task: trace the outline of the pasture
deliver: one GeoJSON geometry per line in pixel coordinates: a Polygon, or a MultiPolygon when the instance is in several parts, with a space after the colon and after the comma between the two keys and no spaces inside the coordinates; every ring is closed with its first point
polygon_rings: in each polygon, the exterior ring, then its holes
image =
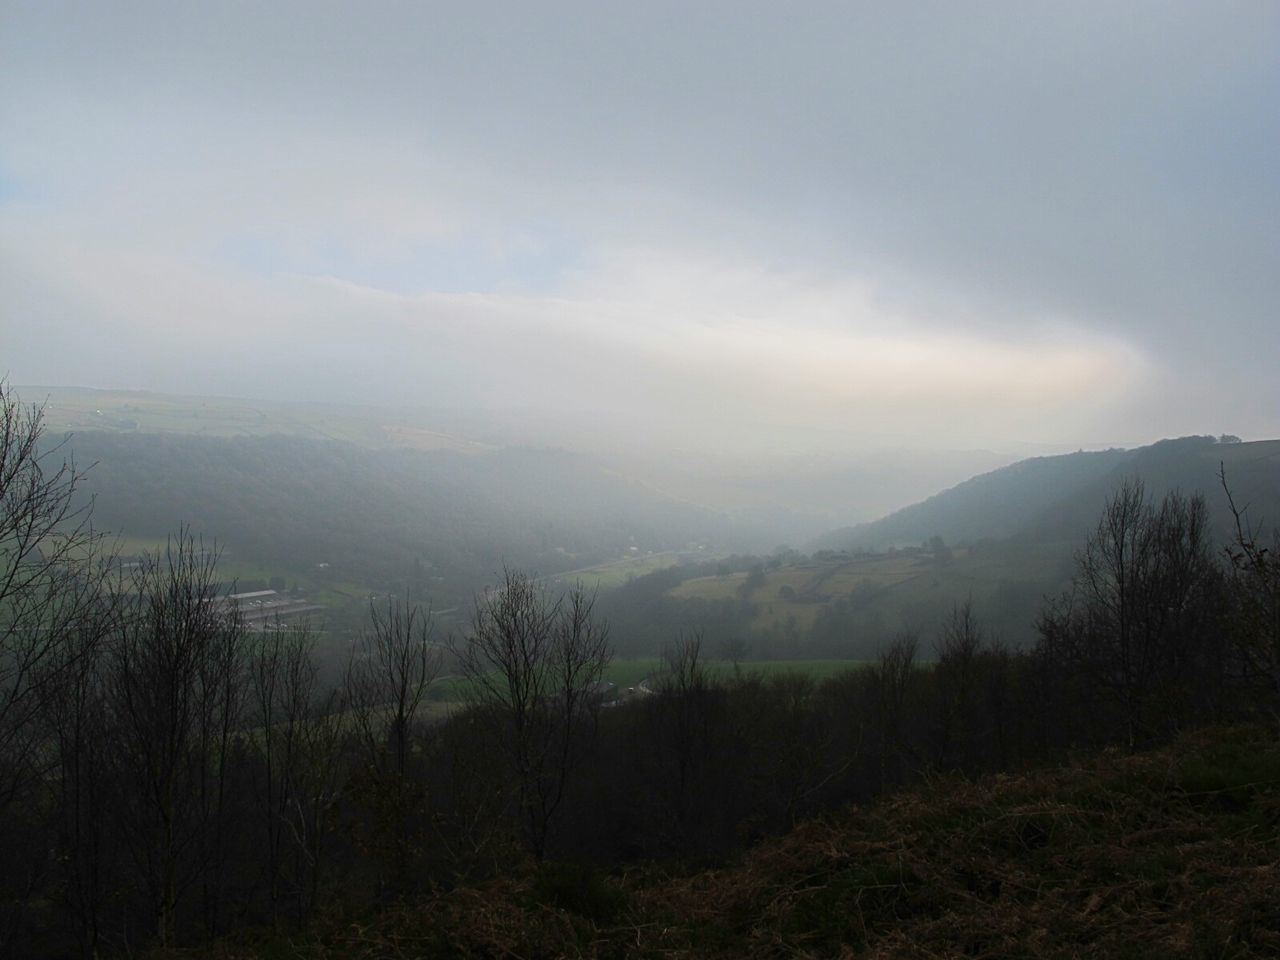
{"type": "MultiPolygon", "coordinates": [[[[809,559],[764,572],[763,579],[748,592],[746,572],[701,577],[685,581],[670,591],[672,598],[691,601],[751,603],[753,610],[752,633],[773,635],[806,634],[827,605],[838,603],[898,629],[915,630],[927,639],[954,604],[972,598],[980,614],[1006,606],[1009,593],[1029,590],[1035,597],[1058,590],[1069,580],[1072,544],[1003,542],[954,549],[950,562],[937,562],[927,553],[901,553],[859,557],[839,556],[809,559]]],[[[1023,618],[1030,624],[1030,612],[1023,618]]]]}
{"type": "Polygon", "coordinates": [[[690,557],[674,550],[609,561],[577,570],[568,571],[544,578],[551,585],[559,589],[579,583],[587,590],[606,590],[621,586],[635,578],[688,561],[690,557]]]}

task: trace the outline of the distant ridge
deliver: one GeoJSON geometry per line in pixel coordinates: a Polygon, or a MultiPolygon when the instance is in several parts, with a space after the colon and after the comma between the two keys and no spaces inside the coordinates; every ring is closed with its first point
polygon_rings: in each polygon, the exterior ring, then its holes
{"type": "Polygon", "coordinates": [[[1217,476],[1222,465],[1238,504],[1249,506],[1250,520],[1267,527],[1280,525],[1280,440],[1245,442],[1224,441],[1207,435],[1164,440],[1145,447],[1030,458],[973,478],[925,500],[870,523],[833,530],[817,540],[818,549],[880,549],[917,544],[936,535],[951,545],[988,539],[1077,540],[1093,526],[1110,492],[1126,477],[1140,478],[1154,497],[1173,489],[1204,492],[1217,533],[1229,536],[1231,517],[1217,476]]]}

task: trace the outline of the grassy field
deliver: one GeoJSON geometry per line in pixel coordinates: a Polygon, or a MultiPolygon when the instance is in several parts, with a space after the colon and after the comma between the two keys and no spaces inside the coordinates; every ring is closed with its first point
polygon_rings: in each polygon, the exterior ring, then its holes
{"type": "MultiPolygon", "coordinates": [[[[929,562],[913,556],[886,556],[882,557],[835,560],[813,560],[785,566],[766,572],[763,583],[754,588],[747,598],[758,607],[753,627],[756,631],[779,630],[789,623],[802,632],[810,629],[821,607],[835,598],[848,595],[856,589],[899,587],[916,579],[928,577],[932,566],[929,562]]],[[[675,598],[711,601],[732,600],[741,596],[748,576],[744,571],[721,576],[709,576],[686,581],[671,591],[675,598]]]]}
{"type": "Polygon", "coordinates": [[[645,678],[658,672],[662,666],[662,661],[658,658],[636,658],[632,659],[620,659],[612,662],[606,671],[605,679],[615,684],[620,689],[624,689],[637,686],[645,678]]]}
{"type": "MultiPolygon", "coordinates": [[[[234,550],[206,541],[206,547],[217,547],[219,551],[217,566],[217,578],[229,587],[234,584],[241,590],[246,582],[269,583],[273,577],[282,577],[286,582],[286,589],[297,586],[309,601],[327,606],[342,606],[354,599],[362,599],[370,593],[369,586],[350,581],[340,581],[319,577],[310,569],[299,569],[241,559],[234,550]]],[[[108,540],[120,557],[133,557],[146,553],[163,555],[167,546],[165,538],[131,537],[119,537],[108,540]]]]}
{"type": "MultiPolygon", "coordinates": [[[[868,665],[870,661],[846,659],[826,659],[824,660],[792,660],[744,661],[739,666],[743,675],[760,675],[765,677],[790,673],[806,674],[816,680],[824,680],[854,669],[858,669],[868,665]]],[[[730,664],[722,661],[716,664],[720,669],[728,671],[733,669],[730,664]]]]}
{"type": "Polygon", "coordinates": [[[605,590],[620,586],[635,578],[688,561],[694,557],[675,551],[669,551],[634,557],[628,557],[558,574],[545,579],[558,588],[580,582],[588,590],[605,590]]]}
{"type": "MultiPolygon", "coordinates": [[[[766,572],[764,582],[752,591],[751,599],[758,603],[784,599],[784,594],[788,589],[794,593],[794,600],[785,602],[792,606],[802,607],[824,602],[863,586],[892,587],[936,573],[938,567],[930,559],[909,555],[885,555],[865,558],[825,560],[816,559],[788,565],[766,572]]],[[[732,599],[738,596],[748,576],[744,571],[720,576],[707,576],[686,581],[670,591],[674,597],[686,599],[719,600],[732,599]]]]}
{"type": "MultiPolygon", "coordinates": [[[[1066,580],[1065,558],[1069,557],[1073,544],[1002,543],[989,546],[956,549],[949,563],[937,563],[928,555],[891,554],[871,557],[812,559],[766,571],[763,580],[745,598],[757,608],[751,629],[758,633],[808,632],[825,605],[844,599],[874,613],[884,622],[929,632],[937,618],[954,603],[972,599],[980,611],[995,604],[998,592],[1018,584],[1046,584],[1045,593],[1066,580]]],[[[688,580],[671,590],[672,597],[689,600],[728,601],[742,599],[748,574],[740,572],[688,580]]]]}

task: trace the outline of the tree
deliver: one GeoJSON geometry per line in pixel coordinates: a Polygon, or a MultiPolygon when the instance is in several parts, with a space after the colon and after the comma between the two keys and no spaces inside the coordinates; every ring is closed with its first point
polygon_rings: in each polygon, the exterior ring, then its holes
{"type": "Polygon", "coordinates": [[[702,629],[696,629],[687,633],[683,632],[662,649],[662,670],[658,681],[661,692],[679,698],[700,694],[711,687],[711,682],[703,655],[704,635],[702,629]]]}
{"type": "Polygon", "coordinates": [[[411,769],[414,746],[419,734],[419,716],[429,685],[440,675],[441,647],[433,642],[431,610],[390,599],[384,612],[370,605],[371,626],[351,652],[344,681],[344,700],[365,760],[365,775],[356,781],[354,793],[365,813],[366,841],[380,864],[379,884],[384,893],[401,893],[411,884],[411,870],[421,845],[414,840],[426,791],[411,769]]]}
{"type": "Polygon", "coordinates": [[[882,790],[898,783],[904,775],[907,748],[906,725],[909,717],[918,641],[914,634],[905,633],[898,636],[888,645],[879,650],[876,661],[867,671],[874,694],[874,709],[880,732],[880,769],[882,790]]]}
{"type": "Polygon", "coordinates": [[[115,594],[110,588],[110,557],[103,540],[91,524],[91,502],[79,494],[83,474],[58,443],[46,439],[43,404],[24,404],[6,380],[0,378],[0,849],[13,852],[13,867],[0,872],[0,954],[16,929],[23,903],[37,891],[50,864],[49,852],[58,840],[42,832],[55,822],[48,805],[56,801],[59,785],[59,731],[51,726],[58,711],[53,709],[68,684],[75,684],[83,662],[92,658],[111,615],[115,594]]]}
{"type": "Polygon", "coordinates": [[[649,708],[656,716],[654,740],[658,751],[658,782],[667,794],[667,803],[673,823],[674,847],[681,850],[692,849],[705,840],[705,825],[699,818],[699,800],[710,797],[709,765],[713,752],[713,717],[723,705],[723,691],[717,689],[704,657],[704,635],[700,628],[682,632],[662,649],[662,670],[657,680],[660,696],[651,701],[649,708]]]}
{"type": "Polygon", "coordinates": [[[741,663],[748,658],[750,650],[750,644],[739,635],[730,635],[721,642],[721,653],[722,659],[728,660],[732,665],[735,677],[741,677],[741,663]]]}
{"type": "Polygon", "coordinates": [[[939,565],[945,565],[950,563],[953,559],[953,552],[946,544],[941,536],[935,534],[926,541],[923,546],[927,550],[932,553],[934,562],[939,565]]]}
{"type": "Polygon", "coordinates": [[[39,727],[42,700],[75,668],[75,658],[66,653],[91,654],[93,647],[71,642],[78,632],[82,639],[97,633],[84,628],[101,619],[113,596],[104,586],[109,559],[101,536],[91,525],[91,503],[78,493],[83,475],[71,457],[62,456],[62,444],[45,442],[44,405],[23,404],[6,380],[0,380],[0,810],[38,773],[42,762],[37,748],[42,736],[39,727]]]}
{"type": "Polygon", "coordinates": [[[469,637],[452,647],[462,671],[483,708],[495,721],[515,779],[518,815],[530,852],[540,861],[545,855],[553,820],[564,799],[570,775],[583,756],[590,735],[594,733],[602,676],[611,658],[607,624],[592,616],[596,596],[587,594],[579,584],[566,595],[554,599],[529,575],[505,568],[499,586],[477,598],[469,637]]]}
{"type": "Polygon", "coordinates": [[[235,735],[244,722],[245,629],[236,609],[219,595],[216,573],[217,549],[207,550],[185,530],[169,540],[164,554],[145,554],[134,576],[134,601],[105,657],[107,718],[112,734],[112,757],[119,782],[131,787],[121,791],[120,826],[126,847],[143,882],[161,946],[172,946],[177,938],[178,910],[194,889],[200,892],[206,933],[212,935],[219,927],[230,817],[227,791],[235,735]]]}
{"type": "Polygon", "coordinates": [[[1251,525],[1244,509],[1238,507],[1227,484],[1224,467],[1220,467],[1220,477],[1234,521],[1234,541],[1228,549],[1230,602],[1229,619],[1233,652],[1238,660],[1245,682],[1280,729],[1280,529],[1272,529],[1270,547],[1266,545],[1258,528],[1251,525]]]}
{"type": "Polygon", "coordinates": [[[113,915],[120,915],[121,863],[125,857],[114,821],[120,784],[111,776],[115,745],[108,711],[102,666],[104,642],[114,624],[102,623],[108,630],[84,636],[81,645],[65,647],[63,654],[69,664],[43,704],[44,720],[59,763],[55,784],[58,875],[57,885],[84,958],[98,957],[100,944],[110,939],[113,915]]]}
{"type": "Polygon", "coordinates": [[[265,861],[266,891],[273,917],[277,918],[286,896],[294,902],[296,918],[300,921],[314,898],[319,869],[319,836],[323,829],[323,818],[336,774],[334,762],[338,729],[336,694],[320,695],[314,654],[315,640],[308,623],[286,625],[278,622],[262,634],[248,669],[249,716],[257,735],[256,793],[262,818],[261,855],[265,861]]]}
{"type": "Polygon", "coordinates": [[[1158,506],[1149,501],[1141,480],[1128,480],[1120,485],[1105,506],[1098,525],[1077,557],[1072,592],[1045,607],[1038,622],[1042,646],[1057,660],[1077,672],[1102,701],[1118,709],[1128,742],[1178,727],[1213,678],[1219,658],[1212,637],[1220,596],[1218,571],[1210,555],[1207,510],[1203,496],[1169,493],[1158,506]]]}
{"type": "Polygon", "coordinates": [[[384,612],[370,605],[371,627],[352,650],[344,682],[345,700],[371,763],[380,774],[391,774],[401,779],[406,776],[417,717],[429,686],[440,674],[442,648],[432,641],[433,626],[430,608],[404,604],[392,599],[384,612]]]}
{"type": "Polygon", "coordinates": [[[975,736],[975,703],[978,680],[978,660],[983,642],[982,631],[970,599],[954,606],[935,645],[937,659],[933,686],[937,701],[935,761],[940,768],[947,769],[965,756],[968,741],[975,736]]]}
{"type": "Polygon", "coordinates": [[[784,672],[766,676],[755,675],[737,683],[728,695],[732,730],[743,738],[738,752],[751,756],[744,779],[751,788],[754,810],[768,825],[790,829],[815,811],[832,782],[845,773],[857,757],[857,743],[844,742],[847,751],[842,756],[836,745],[840,724],[831,708],[831,699],[809,673],[784,672]]]}

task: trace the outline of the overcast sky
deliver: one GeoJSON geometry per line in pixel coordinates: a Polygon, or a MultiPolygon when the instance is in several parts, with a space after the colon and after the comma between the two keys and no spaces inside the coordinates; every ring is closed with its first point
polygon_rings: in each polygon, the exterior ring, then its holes
{"type": "Polygon", "coordinates": [[[0,364],[13,381],[284,398],[565,411],[612,431],[669,432],[683,444],[769,447],[789,435],[822,445],[889,437],[923,445],[1143,443],[1166,435],[1229,431],[1253,438],[1280,434],[1280,3],[1132,3],[554,3],[18,3],[0,0],[0,364]]]}

